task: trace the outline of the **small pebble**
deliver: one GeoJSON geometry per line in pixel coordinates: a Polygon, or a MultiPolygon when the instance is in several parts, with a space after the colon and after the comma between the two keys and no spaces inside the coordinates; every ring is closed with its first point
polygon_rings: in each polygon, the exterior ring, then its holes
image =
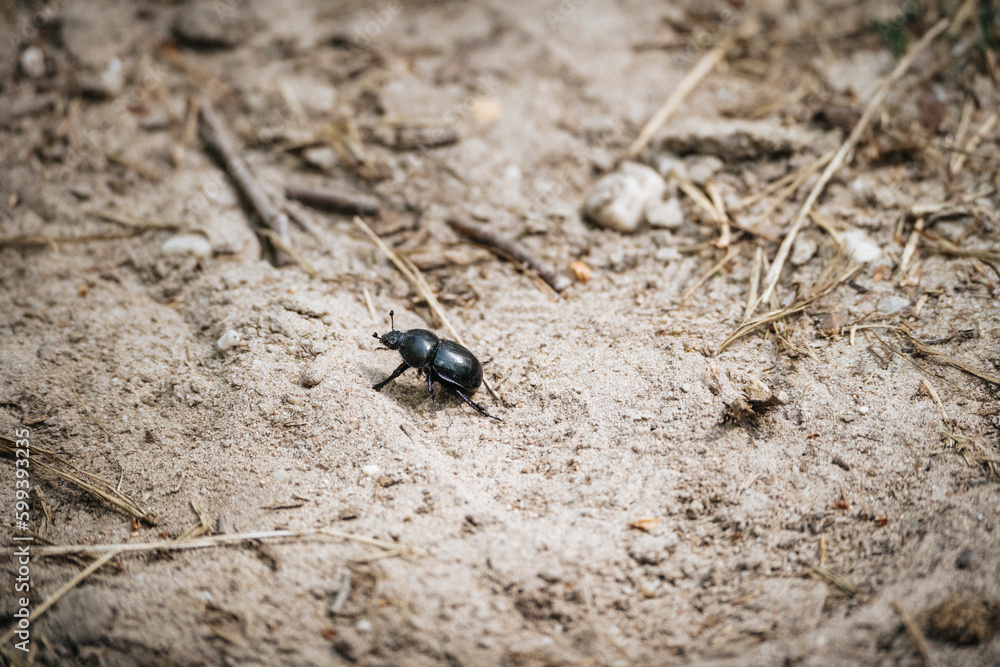
{"type": "Polygon", "coordinates": [[[863,415],[864,415],[868,414],[869,410],[869,406],[863,405],[858,408],[858,412],[863,415]]]}
{"type": "Polygon", "coordinates": [[[162,248],[163,252],[167,254],[189,254],[201,258],[207,258],[211,256],[212,252],[212,246],[210,242],[206,237],[199,234],[180,234],[170,238],[163,243],[162,248]]]}
{"type": "Polygon", "coordinates": [[[878,259],[882,254],[881,248],[862,231],[857,229],[852,229],[842,233],[842,238],[848,255],[855,261],[861,263],[867,263],[878,259]]]}
{"type": "Polygon", "coordinates": [[[375,477],[380,474],[381,470],[379,466],[374,464],[370,464],[362,467],[362,472],[367,476],[371,477],[375,477]]]}
{"type": "Polygon", "coordinates": [[[646,208],[645,215],[647,221],[653,228],[670,229],[675,229],[681,225],[684,221],[684,216],[679,199],[676,196],[666,201],[655,200],[649,203],[646,208]]]}
{"type": "Polygon", "coordinates": [[[108,99],[116,97],[120,94],[124,86],[124,70],[121,61],[117,58],[112,58],[101,72],[84,74],[80,82],[80,87],[85,94],[108,99]]]}
{"type": "Polygon", "coordinates": [[[300,378],[300,381],[303,387],[310,388],[314,387],[320,384],[329,371],[332,365],[332,359],[326,355],[321,355],[312,361],[303,371],[300,378]]]}
{"type": "Polygon", "coordinates": [[[910,300],[904,297],[896,295],[887,295],[878,300],[878,309],[881,313],[890,314],[901,311],[911,306],[910,300]]]}
{"type": "Polygon", "coordinates": [[[747,400],[751,402],[766,402],[772,398],[772,392],[766,384],[755,378],[750,378],[747,382],[744,388],[747,400]]]}
{"type": "Polygon", "coordinates": [[[40,47],[33,46],[24,50],[21,55],[19,62],[22,71],[28,78],[37,78],[41,77],[46,73],[46,67],[44,53],[40,47]]]}
{"type": "Polygon", "coordinates": [[[320,146],[305,149],[302,153],[303,160],[309,165],[322,171],[327,171],[332,169],[340,163],[340,158],[334,149],[328,146],[320,146]]]}
{"type": "Polygon", "coordinates": [[[789,260],[793,266],[801,266],[810,260],[815,254],[818,248],[818,243],[811,236],[803,235],[799,235],[793,244],[791,255],[789,260]]]}
{"type": "Polygon", "coordinates": [[[220,350],[225,351],[240,345],[242,338],[241,334],[234,330],[228,330],[217,340],[217,346],[220,350]]]}
{"type": "Polygon", "coordinates": [[[603,227],[624,233],[634,232],[642,220],[647,206],[650,202],[657,201],[662,197],[666,187],[664,179],[654,170],[644,165],[632,162],[627,162],[622,164],[618,170],[599,179],[595,185],[583,208],[584,215],[603,227]]]}
{"type": "Polygon", "coordinates": [[[237,7],[236,3],[215,2],[187,3],[179,10],[171,27],[173,34],[179,41],[203,48],[232,48],[247,39],[254,29],[254,18],[245,7],[237,7]]]}

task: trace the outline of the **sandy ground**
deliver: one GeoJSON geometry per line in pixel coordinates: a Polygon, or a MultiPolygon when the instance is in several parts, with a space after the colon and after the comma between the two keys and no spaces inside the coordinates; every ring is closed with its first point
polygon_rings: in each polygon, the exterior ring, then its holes
{"type": "MultiPolygon", "coordinates": [[[[736,254],[682,302],[682,296],[726,253],[708,245],[719,231],[687,197],[682,226],[621,235],[581,219],[581,201],[697,58],[750,15],[761,19],[758,34],[704,81],[639,159],[655,168],[672,159],[703,186],[711,177],[730,207],[837,146],[850,126],[894,61],[871,19],[895,20],[891,8],[861,2],[810,8],[775,0],[751,7],[569,2],[246,3],[220,0],[202,3],[58,2],[5,9],[0,64],[0,326],[0,427],[5,437],[28,427],[31,441],[110,481],[156,516],[157,526],[141,524],[35,466],[31,475],[52,514],[43,528],[41,498],[32,494],[32,528],[54,544],[120,544],[178,538],[201,520],[215,533],[328,528],[397,545],[398,550],[322,535],[204,549],[121,555],[75,588],[30,629],[34,664],[477,664],[920,665],[923,661],[893,602],[924,632],[953,621],[979,643],[926,639],[937,665],[1000,665],[996,599],[1000,598],[1000,487],[982,458],[999,456],[997,386],[922,355],[888,328],[848,330],[852,323],[903,326],[939,351],[989,375],[1000,365],[997,277],[984,262],[916,249],[901,286],[897,268],[914,223],[913,206],[950,203],[950,214],[927,217],[927,229],[968,249],[997,247],[997,130],[988,131],[963,169],[949,177],[945,143],[981,127],[999,100],[971,24],[931,48],[893,90],[877,128],[828,187],[816,208],[835,231],[860,230],[878,249],[853,278],[804,311],[713,354],[743,316],[756,247],[770,258],[812,181],[772,211],[773,194],[733,214],[753,235],[736,235],[736,254]],[[399,354],[375,349],[393,308],[399,328],[443,328],[406,282],[344,216],[314,212],[316,234],[292,227],[292,244],[319,273],[268,263],[232,184],[196,139],[180,152],[189,96],[208,95],[241,140],[253,172],[277,190],[292,182],[365,193],[387,209],[372,227],[415,259],[502,398],[475,397],[504,422],[487,420],[444,392],[434,404],[412,370],[377,394],[370,387],[399,364],[399,354]],[[453,214],[521,241],[565,276],[576,259],[594,272],[555,297],[517,268],[463,242],[444,222],[453,214]],[[393,133],[370,123],[390,118],[448,120],[459,130],[459,141],[431,149],[390,148],[393,133]],[[101,211],[176,228],[83,243],[12,244],[12,236],[124,235],[129,228],[95,217],[101,211]],[[786,400],[754,417],[735,419],[730,405],[758,381],[786,400]],[[166,243],[186,231],[209,239],[208,257],[172,252],[166,243]],[[343,146],[353,121],[361,128],[362,165],[343,146]],[[337,149],[304,154],[300,137],[322,137],[337,149]],[[977,602],[936,617],[931,610],[954,596],[977,602]],[[32,74],[22,54],[32,44],[42,51],[43,69],[32,74]],[[234,330],[240,345],[222,350],[216,341],[234,330]]],[[[781,280],[779,305],[803,294],[840,260],[830,234],[809,226],[781,280]]],[[[82,561],[34,557],[31,602],[35,607],[81,569],[82,561]]],[[[0,473],[4,546],[14,532],[14,466],[0,473]]],[[[16,610],[13,561],[5,561],[0,600],[5,628],[16,610]]],[[[919,35],[955,3],[897,23],[906,35],[919,35]]]]}

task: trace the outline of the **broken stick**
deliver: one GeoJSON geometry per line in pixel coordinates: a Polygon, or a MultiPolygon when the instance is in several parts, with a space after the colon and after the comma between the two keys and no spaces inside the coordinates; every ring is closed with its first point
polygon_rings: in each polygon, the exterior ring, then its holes
{"type": "Polygon", "coordinates": [[[285,246],[290,246],[289,219],[271,200],[266,191],[252,174],[246,162],[239,156],[233,140],[224,124],[207,99],[202,99],[200,103],[201,135],[206,147],[215,155],[254,211],[258,214],[264,226],[273,231],[285,246]]]}
{"type": "Polygon", "coordinates": [[[290,185],[286,187],[285,194],[288,198],[317,209],[350,215],[375,216],[379,214],[381,209],[379,203],[371,198],[323,189],[308,188],[303,186],[290,185]]]}
{"type": "Polygon", "coordinates": [[[550,265],[534,257],[522,246],[513,240],[505,238],[479,225],[462,221],[451,217],[447,222],[450,227],[460,234],[500,256],[510,261],[523,265],[532,271],[555,291],[560,292],[570,285],[571,281],[567,277],[559,275],[550,265]]]}

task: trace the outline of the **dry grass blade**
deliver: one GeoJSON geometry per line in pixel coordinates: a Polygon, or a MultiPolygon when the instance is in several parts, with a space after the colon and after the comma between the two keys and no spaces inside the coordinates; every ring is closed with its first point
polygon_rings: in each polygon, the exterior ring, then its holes
{"type": "Polygon", "coordinates": [[[1000,251],[990,250],[964,249],[945,239],[941,238],[934,238],[932,239],[925,234],[924,238],[931,242],[925,244],[924,249],[930,251],[955,257],[959,257],[983,260],[988,261],[1000,262],[1000,251]]]}
{"type": "Polygon", "coordinates": [[[909,51],[900,61],[889,77],[884,81],[866,108],[847,139],[831,160],[803,204],[782,242],[765,279],[764,288],[755,305],[754,310],[763,302],[768,301],[777,284],[795,239],[809,217],[809,213],[835,172],[841,168],[876,116],[891,88],[911,66],[915,60],[950,23],[943,19],[933,26],[909,51]]]}
{"type": "Polygon", "coordinates": [[[43,557],[105,552],[128,553],[158,551],[171,551],[210,548],[253,541],[266,540],[296,539],[321,535],[377,547],[397,555],[416,553],[413,549],[394,543],[327,528],[319,528],[298,531],[288,530],[260,531],[199,537],[181,541],[171,540],[129,544],[112,544],[90,545],[85,544],[42,547],[35,550],[37,554],[43,557]]]}
{"type": "Polygon", "coordinates": [[[713,70],[716,66],[736,44],[736,35],[730,35],[725,38],[714,48],[703,56],[674,89],[662,105],[654,114],[642,129],[639,135],[627,149],[623,159],[629,159],[642,152],[655,134],[673,114],[684,100],[697,86],[704,77],[713,70]]]}
{"type": "Polygon", "coordinates": [[[94,234],[74,236],[51,236],[36,234],[0,236],[0,247],[6,246],[17,247],[33,247],[56,246],[65,244],[84,243],[128,239],[136,236],[142,231],[134,231],[117,234],[94,234]]]}
{"type": "Polygon", "coordinates": [[[929,667],[934,664],[925,638],[919,627],[912,617],[895,598],[891,602],[901,619],[903,624],[921,656],[925,665],[929,667]]]}
{"type": "Polygon", "coordinates": [[[834,157],[834,153],[830,152],[798,170],[791,172],[767,185],[764,189],[739,201],[731,208],[736,212],[747,208],[764,198],[780,190],[787,189],[788,193],[778,197],[782,201],[801,186],[811,175],[820,169],[834,157]]]}
{"type": "Polygon", "coordinates": [[[715,351],[716,356],[736,341],[760,327],[782,319],[787,316],[803,311],[824,296],[831,292],[842,283],[849,279],[858,271],[860,267],[852,267],[835,279],[819,286],[809,295],[783,308],[778,309],[741,324],[715,351]]]}
{"type": "Polygon", "coordinates": [[[906,337],[913,346],[915,350],[922,354],[970,374],[992,384],[1000,385],[1000,376],[993,375],[977,369],[959,360],[939,352],[927,345],[921,342],[905,331],[900,330],[900,333],[906,337]]]}
{"type": "Polygon", "coordinates": [[[834,586],[844,594],[849,597],[853,597],[859,593],[859,589],[855,586],[851,584],[841,576],[823,567],[811,567],[809,573],[825,580],[834,586]]]}
{"type": "MultiPolygon", "coordinates": [[[[80,488],[95,497],[109,504],[136,520],[145,522],[149,525],[156,525],[155,517],[143,510],[136,501],[121,493],[112,485],[106,481],[71,464],[49,450],[36,446],[31,446],[32,465],[52,473],[61,479],[80,488]],[[39,459],[39,455],[47,461],[39,459]]],[[[4,437],[0,437],[0,453],[15,457],[16,443],[4,437]]]]}
{"type": "Polygon", "coordinates": [[[308,275],[315,279],[318,275],[318,271],[313,267],[298,253],[285,242],[278,233],[271,229],[265,228],[261,228],[256,230],[260,235],[265,237],[279,250],[285,253],[308,275]]]}
{"type": "MultiPolygon", "coordinates": [[[[379,249],[384,253],[411,285],[426,302],[431,309],[442,322],[454,339],[459,344],[468,347],[446,316],[435,295],[418,268],[407,258],[397,253],[387,246],[382,240],[361,218],[356,216],[353,221],[379,249]]],[[[483,384],[495,400],[501,400],[484,375],[483,384]]]]}

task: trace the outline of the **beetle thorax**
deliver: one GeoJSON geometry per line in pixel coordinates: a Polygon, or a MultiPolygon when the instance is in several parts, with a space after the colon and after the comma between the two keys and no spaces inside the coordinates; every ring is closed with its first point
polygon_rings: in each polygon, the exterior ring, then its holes
{"type": "Polygon", "coordinates": [[[411,329],[403,333],[397,347],[403,359],[411,368],[424,368],[432,363],[440,340],[437,335],[427,330],[421,329],[411,329]]]}

